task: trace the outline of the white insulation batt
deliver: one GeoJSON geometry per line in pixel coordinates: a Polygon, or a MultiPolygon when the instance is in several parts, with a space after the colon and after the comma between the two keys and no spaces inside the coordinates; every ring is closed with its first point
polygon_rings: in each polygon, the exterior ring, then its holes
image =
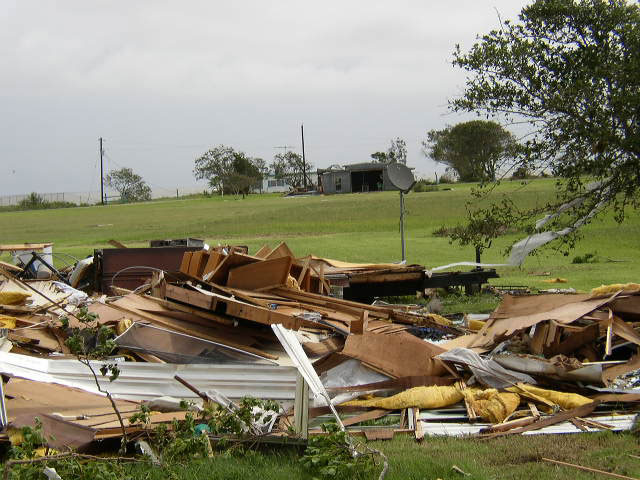
{"type": "MultiPolygon", "coordinates": [[[[195,394],[175,380],[173,376],[178,375],[201,391],[214,390],[232,399],[238,399],[244,396],[275,400],[288,403],[293,401],[295,396],[297,369],[294,367],[250,364],[221,365],[215,364],[172,364],[125,362],[118,362],[120,373],[117,379],[111,382],[100,374],[100,368],[104,362],[91,362],[102,388],[109,391],[115,398],[136,401],[148,400],[159,397],[166,396],[188,399],[198,398],[195,394]]],[[[75,359],[45,359],[10,353],[0,352],[0,373],[30,380],[63,385],[94,393],[99,393],[89,368],[75,359]]]]}

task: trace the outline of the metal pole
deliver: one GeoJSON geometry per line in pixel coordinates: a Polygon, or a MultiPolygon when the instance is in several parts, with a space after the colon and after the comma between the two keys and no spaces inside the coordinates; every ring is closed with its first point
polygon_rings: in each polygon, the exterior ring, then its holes
{"type": "Polygon", "coordinates": [[[402,257],[402,261],[405,262],[406,260],[406,248],[405,244],[404,225],[404,215],[405,211],[404,206],[404,193],[400,190],[400,221],[401,239],[402,257]]]}
{"type": "Polygon", "coordinates": [[[303,172],[303,184],[305,191],[306,189],[306,167],[305,152],[304,133],[304,129],[303,124],[301,124],[301,128],[302,148],[303,172]]]}
{"type": "Polygon", "coordinates": [[[104,186],[103,165],[103,139],[101,136],[99,139],[100,165],[101,169],[101,204],[104,205],[104,186]]]}

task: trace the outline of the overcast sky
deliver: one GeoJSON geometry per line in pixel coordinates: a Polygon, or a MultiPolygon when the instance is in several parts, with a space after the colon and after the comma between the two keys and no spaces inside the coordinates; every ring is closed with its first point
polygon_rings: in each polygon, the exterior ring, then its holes
{"type": "Polygon", "coordinates": [[[476,36],[498,26],[497,10],[503,18],[514,18],[527,2],[521,0],[395,1],[226,1],[2,0],[0,14],[0,196],[31,192],[73,192],[99,189],[98,137],[105,137],[106,168],[131,167],[157,189],[196,185],[192,172],[194,159],[213,145],[225,144],[270,162],[280,146],[289,145],[300,152],[300,124],[304,122],[307,160],[317,167],[368,161],[370,153],[387,148],[392,137],[404,137],[409,148],[409,164],[426,177],[433,174],[434,165],[421,154],[420,146],[426,132],[466,119],[447,112],[447,100],[461,93],[465,75],[450,64],[455,43],[470,48],[476,36]]]}

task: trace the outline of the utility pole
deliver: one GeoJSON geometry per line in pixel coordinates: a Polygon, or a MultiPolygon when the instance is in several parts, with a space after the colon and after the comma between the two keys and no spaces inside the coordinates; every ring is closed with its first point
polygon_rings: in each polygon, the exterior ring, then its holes
{"type": "Polygon", "coordinates": [[[100,156],[101,178],[101,204],[103,205],[105,204],[104,197],[104,185],[103,164],[103,139],[101,136],[99,139],[99,152],[100,156]]]}
{"type": "Polygon", "coordinates": [[[302,149],[303,171],[303,185],[305,192],[307,187],[306,178],[307,180],[306,173],[306,168],[305,153],[304,132],[304,127],[302,123],[301,125],[301,129],[302,149]]]}

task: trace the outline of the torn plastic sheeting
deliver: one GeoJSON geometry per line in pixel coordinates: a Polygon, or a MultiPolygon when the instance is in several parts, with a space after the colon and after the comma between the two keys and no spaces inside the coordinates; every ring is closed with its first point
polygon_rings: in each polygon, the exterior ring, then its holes
{"type": "MultiPolygon", "coordinates": [[[[369,384],[390,379],[391,378],[366,367],[358,360],[354,359],[350,359],[322,373],[320,378],[326,388],[345,387],[369,384]]],[[[362,395],[363,392],[343,392],[336,395],[331,399],[336,405],[362,395]]]]}
{"type": "MultiPolygon", "coordinates": [[[[577,220],[574,224],[559,231],[551,231],[536,233],[529,236],[515,243],[511,248],[511,253],[509,259],[509,265],[520,266],[528,255],[534,250],[554,240],[565,236],[575,231],[583,226],[603,208],[608,201],[608,187],[604,194],[604,198],[598,202],[590,212],[577,220]]],[[[536,223],[536,230],[545,225],[548,221],[558,216],[565,211],[578,205],[584,202],[586,195],[575,199],[561,206],[554,214],[548,215],[536,223]]],[[[602,186],[602,182],[594,182],[587,187],[588,192],[592,191],[602,186]]]]}
{"type": "Polygon", "coordinates": [[[136,322],[114,340],[120,347],[135,351],[140,351],[150,353],[170,363],[188,364],[195,363],[204,364],[208,363],[223,364],[233,363],[238,364],[254,363],[276,365],[278,363],[266,359],[255,354],[207,340],[153,326],[136,322]]]}
{"type": "Polygon", "coordinates": [[[524,383],[535,384],[536,380],[526,374],[506,369],[492,359],[484,359],[474,352],[466,348],[458,347],[435,357],[443,360],[466,365],[480,382],[493,388],[505,388],[518,383],[524,383]]]}
{"type": "MultiPolygon", "coordinates": [[[[164,364],[140,362],[123,362],[117,362],[120,373],[116,381],[109,382],[108,378],[97,375],[102,388],[109,391],[115,398],[137,401],[150,400],[157,397],[168,396],[191,399],[197,397],[195,393],[189,392],[179,383],[173,380],[176,374],[183,378],[200,391],[216,390],[233,399],[239,399],[245,396],[289,402],[295,399],[296,371],[295,367],[251,364],[236,365],[202,364],[164,364]]],[[[0,373],[25,379],[74,387],[93,393],[104,395],[97,390],[93,376],[88,368],[75,359],[50,359],[33,357],[17,354],[0,352],[0,373]]],[[[105,363],[92,360],[91,364],[97,373],[105,363]]]]}
{"type": "Polygon", "coordinates": [[[569,370],[553,363],[552,361],[530,355],[524,355],[508,354],[506,355],[497,355],[491,358],[503,367],[520,372],[537,375],[549,375],[568,380],[598,383],[602,383],[602,364],[595,364],[587,365],[573,370],[569,370]]]}
{"type": "Polygon", "coordinates": [[[429,278],[432,276],[432,272],[442,271],[453,267],[462,266],[470,266],[483,268],[487,267],[488,268],[496,267],[511,266],[511,264],[499,263],[501,264],[490,264],[480,263],[474,262],[464,261],[462,262],[457,262],[441,266],[435,267],[430,269],[426,269],[425,272],[429,278]]]}
{"type": "Polygon", "coordinates": [[[325,399],[326,403],[329,407],[336,418],[339,427],[343,430],[345,429],[339,416],[326,390],[305,353],[300,343],[294,333],[280,324],[272,324],[271,327],[285,350],[298,370],[300,374],[304,379],[315,396],[319,396],[325,399]]]}

